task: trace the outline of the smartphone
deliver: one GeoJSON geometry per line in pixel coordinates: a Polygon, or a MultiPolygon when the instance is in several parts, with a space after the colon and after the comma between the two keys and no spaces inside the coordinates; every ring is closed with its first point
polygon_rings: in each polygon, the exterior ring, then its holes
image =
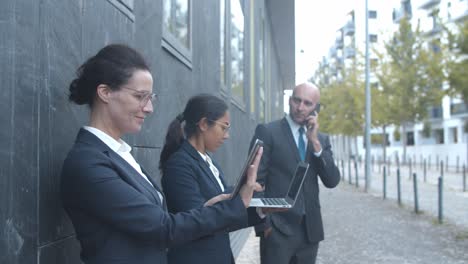
{"type": "Polygon", "coordinates": [[[317,103],[315,108],[314,109],[310,114],[312,116],[314,116],[320,112],[320,103],[317,103]]]}
{"type": "MultiPolygon", "coordinates": [[[[317,115],[320,111],[320,103],[317,103],[314,109],[309,115],[310,116],[316,116],[316,113],[317,115]]],[[[307,122],[306,120],[304,125],[308,124],[307,123],[307,122]]]]}

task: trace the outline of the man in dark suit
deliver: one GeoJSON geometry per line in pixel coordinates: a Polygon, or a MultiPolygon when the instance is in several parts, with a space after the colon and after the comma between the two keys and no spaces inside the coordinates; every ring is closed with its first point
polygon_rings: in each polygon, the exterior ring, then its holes
{"type": "Polygon", "coordinates": [[[264,141],[264,151],[258,172],[258,179],[265,187],[265,197],[280,197],[285,195],[298,162],[302,160],[310,164],[309,171],[304,183],[302,191],[294,207],[286,212],[275,213],[268,216],[265,225],[256,229],[257,235],[261,237],[260,242],[261,260],[262,264],[315,263],[319,242],[324,239],[323,228],[320,210],[318,176],[326,187],[333,188],[339,183],[340,173],[334,162],[330,144],[328,136],[318,132],[319,126],[318,117],[320,94],[319,89],[311,83],[304,83],[295,87],[289,101],[290,113],[285,118],[266,124],[262,124],[257,126],[252,142],[257,138],[264,141]]]}

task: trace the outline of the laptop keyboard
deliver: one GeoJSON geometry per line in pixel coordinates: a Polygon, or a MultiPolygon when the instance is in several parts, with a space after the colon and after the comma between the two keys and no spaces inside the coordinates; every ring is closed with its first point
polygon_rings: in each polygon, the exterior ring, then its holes
{"type": "Polygon", "coordinates": [[[289,205],[289,203],[283,198],[261,198],[261,201],[266,205],[289,205]]]}

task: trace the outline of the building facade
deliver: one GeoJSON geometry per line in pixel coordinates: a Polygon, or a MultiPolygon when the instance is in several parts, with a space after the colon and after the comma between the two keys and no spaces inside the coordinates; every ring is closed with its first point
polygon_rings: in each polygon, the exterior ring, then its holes
{"type": "MultiPolygon", "coordinates": [[[[75,0],[47,0],[43,1],[23,0],[4,0],[0,5],[0,52],[2,89],[0,95],[1,118],[0,187],[0,263],[58,263],[62,264],[79,263],[79,247],[70,222],[62,209],[59,197],[59,177],[62,163],[73,142],[78,129],[87,123],[89,110],[68,103],[68,86],[78,66],[104,46],[111,43],[125,43],[139,50],[149,62],[154,78],[154,90],[159,96],[152,116],[148,117],[139,135],[124,138],[133,148],[134,155],[139,162],[155,179],[159,180],[158,162],[167,126],[183,109],[189,97],[202,92],[217,95],[229,103],[232,124],[231,137],[214,155],[224,169],[228,183],[234,183],[246,156],[249,142],[256,124],[283,116],[283,90],[294,88],[294,2],[277,0],[264,1],[230,0],[209,0],[203,1],[181,0],[103,0],[97,1],[75,0]]],[[[233,248],[236,255],[246,237],[241,232],[232,235],[233,248]]]]}
{"type": "MultiPolygon", "coordinates": [[[[383,42],[388,40],[398,28],[398,24],[402,18],[407,18],[415,29],[419,24],[428,44],[435,40],[443,42],[447,41],[442,29],[442,23],[455,31],[457,23],[463,22],[468,16],[468,0],[397,0],[389,2],[369,0],[369,34],[370,54],[369,58],[370,74],[369,80],[371,87],[379,88],[375,65],[380,64],[374,51],[384,51],[383,42]]],[[[467,157],[468,135],[465,129],[468,116],[468,110],[466,102],[456,96],[444,96],[439,105],[434,105],[428,109],[428,117],[425,122],[415,123],[408,126],[406,137],[407,157],[420,162],[424,159],[433,163],[443,160],[451,166],[461,165],[468,162],[467,157]],[[424,131],[425,126],[429,126],[429,133],[424,131]]],[[[364,7],[351,10],[346,21],[342,28],[338,29],[336,42],[332,46],[328,55],[324,57],[316,77],[328,82],[340,80],[340,69],[352,67],[356,60],[363,64],[364,60],[363,53],[365,46],[365,12],[364,7]]],[[[402,146],[401,127],[397,126],[386,127],[386,135],[383,135],[383,128],[375,128],[370,131],[372,135],[385,136],[389,144],[387,148],[387,157],[394,160],[398,156],[401,160],[403,153],[402,146]]],[[[357,137],[357,142],[350,151],[339,137],[335,137],[336,144],[342,153],[353,153],[364,157],[365,151],[362,137],[357,137]]],[[[377,158],[382,158],[383,151],[377,140],[372,147],[372,155],[377,158]]],[[[445,83],[440,89],[447,89],[449,84],[445,83]]],[[[346,155],[342,154],[340,158],[347,159],[346,155]]]]}

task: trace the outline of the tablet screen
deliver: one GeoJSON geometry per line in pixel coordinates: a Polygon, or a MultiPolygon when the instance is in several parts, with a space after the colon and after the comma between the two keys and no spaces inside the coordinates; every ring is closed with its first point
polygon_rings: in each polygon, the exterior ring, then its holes
{"type": "Polygon", "coordinates": [[[257,152],[259,148],[263,146],[263,141],[256,139],[255,143],[254,144],[242,169],[241,172],[240,176],[239,176],[231,197],[231,198],[236,196],[240,190],[240,189],[245,183],[247,179],[247,172],[248,168],[253,162],[257,152]]]}

